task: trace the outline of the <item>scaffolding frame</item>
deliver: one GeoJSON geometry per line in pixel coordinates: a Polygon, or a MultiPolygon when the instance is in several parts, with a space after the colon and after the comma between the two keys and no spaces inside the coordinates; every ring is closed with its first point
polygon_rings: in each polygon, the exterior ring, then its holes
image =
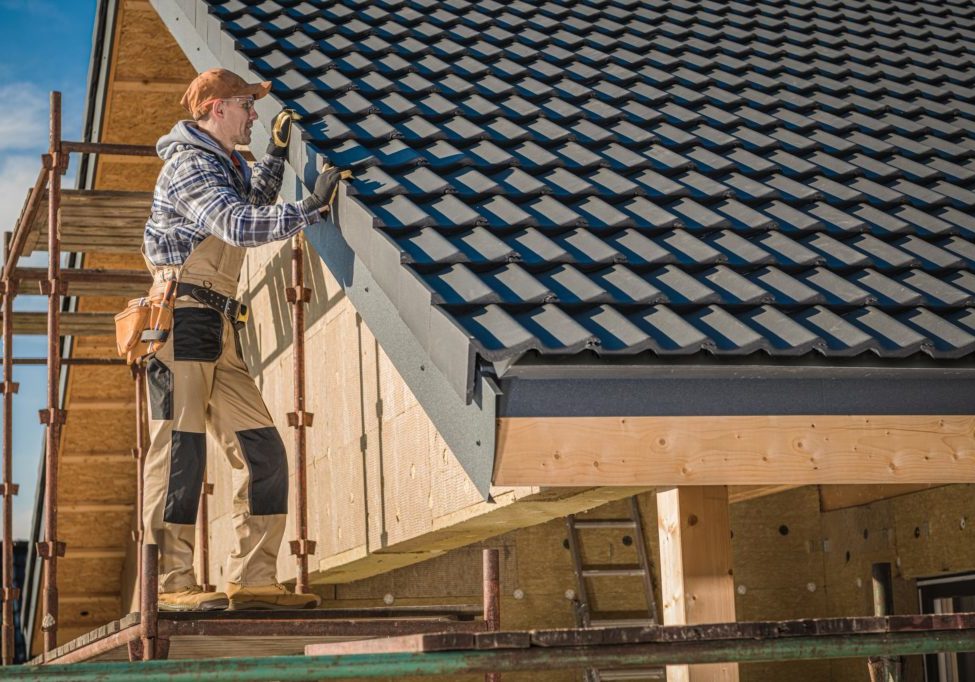
{"type": "MultiPolygon", "coordinates": [[[[63,301],[72,284],[83,290],[100,285],[112,287],[142,283],[137,272],[79,269],[61,270],[61,223],[62,192],[61,177],[67,170],[71,153],[155,156],[155,148],[144,146],[76,142],[61,140],[61,94],[53,91],[50,96],[49,149],[41,158],[42,166],[6,248],[0,293],[2,297],[3,367],[3,435],[2,454],[3,484],[3,586],[0,595],[3,611],[2,640],[2,663],[7,666],[14,661],[13,603],[20,595],[13,585],[12,497],[18,493],[18,485],[12,482],[13,396],[20,387],[13,380],[13,365],[45,365],[47,369],[47,406],[39,412],[39,420],[45,427],[44,454],[44,538],[35,549],[44,562],[42,598],[44,645],[46,651],[56,647],[59,610],[57,579],[58,559],[64,556],[66,546],[58,538],[58,451],[61,433],[68,414],[60,405],[61,366],[121,365],[125,362],[118,358],[61,358],[63,301]],[[31,314],[16,314],[13,309],[14,299],[27,282],[38,282],[40,293],[48,298],[46,317],[47,358],[13,358],[13,336],[17,331],[14,320],[31,314]],[[35,222],[46,195],[48,268],[19,268],[18,263],[36,227],[35,222]]],[[[107,332],[104,317],[96,316],[89,332],[107,332]]]]}

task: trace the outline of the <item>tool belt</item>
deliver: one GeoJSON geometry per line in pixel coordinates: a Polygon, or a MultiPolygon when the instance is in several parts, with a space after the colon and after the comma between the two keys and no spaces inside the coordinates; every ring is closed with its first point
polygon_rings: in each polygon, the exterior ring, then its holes
{"type": "Polygon", "coordinates": [[[136,364],[143,358],[159,350],[168,338],[172,325],[176,283],[171,281],[163,291],[150,291],[150,295],[129,301],[125,309],[115,316],[117,351],[130,364],[136,364]]]}
{"type": "Polygon", "coordinates": [[[176,288],[176,297],[189,296],[198,302],[221,313],[236,329],[240,329],[248,321],[249,313],[248,306],[237,300],[221,294],[207,287],[185,283],[179,283],[176,288]]]}

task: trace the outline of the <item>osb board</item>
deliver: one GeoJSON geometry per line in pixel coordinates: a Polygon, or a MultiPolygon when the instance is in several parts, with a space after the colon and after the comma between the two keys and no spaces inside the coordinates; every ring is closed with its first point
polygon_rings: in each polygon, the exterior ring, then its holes
{"type": "Polygon", "coordinates": [[[59,589],[65,592],[73,592],[118,593],[120,589],[120,576],[121,560],[113,558],[72,558],[70,546],[65,555],[59,562],[59,573],[58,577],[59,589]]]}
{"type": "Polygon", "coordinates": [[[85,512],[61,512],[58,521],[60,539],[73,547],[79,546],[108,547],[114,546],[123,547],[131,542],[131,524],[133,513],[125,512],[89,511],[85,512]]]}
{"type": "MultiPolygon", "coordinates": [[[[128,408],[104,410],[84,410],[73,415],[69,410],[67,423],[63,427],[61,442],[61,452],[66,453],[75,450],[111,449],[116,448],[120,450],[133,447],[135,443],[135,424],[128,408]]],[[[62,499],[76,499],[77,495],[70,492],[65,485],[58,491],[68,495],[62,499]]],[[[90,491],[77,491],[82,496],[90,491]]],[[[67,408],[70,410],[70,401],[67,408]]]]}
{"type": "Polygon", "coordinates": [[[59,623],[65,628],[86,628],[90,630],[96,629],[108,622],[120,617],[120,602],[117,596],[109,597],[99,596],[80,599],[61,599],[59,606],[59,623]]]}
{"type": "Polygon", "coordinates": [[[117,65],[114,75],[117,80],[160,82],[167,81],[186,84],[195,77],[196,73],[186,59],[182,57],[182,52],[172,35],[167,31],[153,8],[148,3],[127,1],[121,4],[116,31],[119,35],[117,65]],[[181,58],[161,58],[162,55],[177,55],[181,58]]]}

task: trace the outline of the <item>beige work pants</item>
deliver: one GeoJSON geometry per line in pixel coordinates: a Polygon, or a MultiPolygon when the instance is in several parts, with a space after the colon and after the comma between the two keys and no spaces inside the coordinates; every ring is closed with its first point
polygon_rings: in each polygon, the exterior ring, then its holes
{"type": "Polygon", "coordinates": [[[147,543],[156,543],[160,550],[159,590],[167,593],[197,583],[193,568],[195,525],[206,463],[206,433],[210,433],[233,467],[233,522],[236,534],[235,548],[228,558],[227,580],[246,585],[275,583],[277,554],[282,540],[287,512],[288,476],[285,447],[260,394],[241,357],[238,340],[232,325],[219,313],[185,297],[177,300],[172,333],[165,346],[146,364],[151,443],[145,464],[143,516],[147,543]]]}

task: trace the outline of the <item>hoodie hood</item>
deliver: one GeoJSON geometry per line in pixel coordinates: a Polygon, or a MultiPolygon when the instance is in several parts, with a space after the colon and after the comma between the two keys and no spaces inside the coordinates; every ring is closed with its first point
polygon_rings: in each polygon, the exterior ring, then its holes
{"type": "Polygon", "coordinates": [[[189,147],[196,148],[216,155],[231,173],[236,173],[246,189],[250,186],[251,170],[241,154],[235,150],[232,158],[217,141],[198,128],[194,121],[184,120],[176,123],[170,132],[159,139],[156,145],[157,154],[163,161],[168,161],[180,151],[184,151],[189,147]]]}
{"type": "Polygon", "coordinates": [[[164,160],[169,160],[182,146],[194,146],[216,154],[223,159],[230,162],[231,158],[223,148],[212,138],[197,127],[193,121],[184,120],[176,123],[172,130],[157,141],[156,148],[158,156],[164,160]]]}

